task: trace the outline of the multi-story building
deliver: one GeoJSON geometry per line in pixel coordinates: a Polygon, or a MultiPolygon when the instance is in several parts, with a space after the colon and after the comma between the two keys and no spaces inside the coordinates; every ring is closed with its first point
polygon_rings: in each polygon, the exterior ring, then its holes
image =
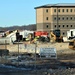
{"type": "Polygon", "coordinates": [[[75,29],[75,4],[50,4],[46,5],[35,7],[36,11],[36,17],[37,31],[48,31],[49,32],[56,29],[60,29],[61,30],[61,34],[62,36],[66,36],[68,30],[73,29],[75,29]]]}

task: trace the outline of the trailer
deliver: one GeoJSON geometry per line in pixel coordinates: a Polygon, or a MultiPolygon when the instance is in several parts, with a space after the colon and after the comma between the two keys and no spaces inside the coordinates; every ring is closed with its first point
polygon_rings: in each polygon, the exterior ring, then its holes
{"type": "Polygon", "coordinates": [[[75,38],[75,29],[69,29],[71,30],[67,31],[67,38],[70,40],[75,38]]]}

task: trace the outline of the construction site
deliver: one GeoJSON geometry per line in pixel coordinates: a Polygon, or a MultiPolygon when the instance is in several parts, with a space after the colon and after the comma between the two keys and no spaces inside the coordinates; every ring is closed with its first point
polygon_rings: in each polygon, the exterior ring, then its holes
{"type": "Polygon", "coordinates": [[[71,30],[67,32],[67,37],[64,37],[60,35],[60,30],[55,30],[52,32],[50,32],[50,34],[45,31],[46,32],[42,31],[31,31],[23,30],[25,31],[16,30],[12,32],[9,32],[11,31],[5,33],[5,35],[0,38],[0,60],[1,66],[0,64],[1,69],[0,67],[1,74],[5,75],[5,73],[15,75],[19,75],[18,72],[20,72],[20,75],[36,75],[34,74],[41,75],[74,75],[75,73],[75,42],[74,44],[75,40],[74,41],[75,33],[74,35],[75,31],[74,29],[73,29],[71,29],[71,30]]]}
{"type": "MultiPolygon", "coordinates": [[[[58,3],[56,4],[50,4],[39,6],[34,8],[36,11],[36,29],[32,27],[33,31],[22,29],[24,30],[17,29],[12,31],[10,30],[2,32],[1,30],[0,35],[0,75],[75,75],[75,4],[71,4],[69,3],[65,4],[58,3]]],[[[23,17],[26,18],[25,22],[27,19],[27,17],[23,17]]],[[[33,13],[32,16],[33,18],[33,13]]],[[[28,20],[29,22],[29,19],[28,20]]]]}

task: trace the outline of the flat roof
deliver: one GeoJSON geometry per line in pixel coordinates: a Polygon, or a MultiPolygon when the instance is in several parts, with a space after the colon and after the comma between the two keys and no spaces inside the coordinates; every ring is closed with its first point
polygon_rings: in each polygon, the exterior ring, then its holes
{"type": "Polygon", "coordinates": [[[36,7],[34,9],[40,8],[44,8],[57,7],[75,7],[75,3],[58,3],[56,4],[48,4],[36,7]]]}

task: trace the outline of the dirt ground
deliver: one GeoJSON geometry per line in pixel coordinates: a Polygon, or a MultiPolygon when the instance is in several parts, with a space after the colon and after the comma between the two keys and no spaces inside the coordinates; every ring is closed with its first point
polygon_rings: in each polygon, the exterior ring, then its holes
{"type": "MultiPolygon", "coordinates": [[[[41,43],[37,44],[37,47],[41,48],[42,47],[52,47],[56,48],[57,56],[57,60],[61,61],[62,62],[71,62],[75,63],[75,51],[68,48],[68,43],[41,43]]],[[[8,45],[4,46],[6,45],[0,45],[0,49],[5,49],[5,48],[9,50],[9,52],[15,52],[13,53],[18,52],[18,45],[16,44],[12,45],[14,44],[12,44],[8,45]]],[[[25,52],[25,48],[23,49],[19,49],[19,52],[25,52]]],[[[28,45],[29,45],[29,44],[28,43],[28,45]]],[[[32,45],[32,47],[33,47],[33,46],[32,45]]],[[[31,50],[31,47],[30,48],[31,50]]]]}
{"type": "MultiPolygon", "coordinates": [[[[26,75],[36,75],[37,72],[37,74],[38,75],[75,75],[75,51],[68,48],[68,43],[41,43],[36,46],[41,47],[52,47],[56,48],[57,55],[57,59],[55,60],[47,59],[49,60],[41,60],[37,59],[36,64],[37,65],[43,65],[43,70],[41,70],[39,71],[38,69],[36,73],[35,71],[31,71],[31,74],[27,73],[26,75]],[[65,67],[66,65],[66,69],[65,67]]],[[[18,46],[16,45],[10,44],[12,45],[7,45],[6,49],[7,47],[8,51],[9,49],[11,53],[12,51],[12,50],[17,52],[18,48],[17,50],[18,46]]],[[[0,45],[0,48],[5,48],[5,45],[0,45]]],[[[25,51],[24,49],[23,52],[25,51]]],[[[31,63],[34,64],[36,63],[31,63]]]]}

